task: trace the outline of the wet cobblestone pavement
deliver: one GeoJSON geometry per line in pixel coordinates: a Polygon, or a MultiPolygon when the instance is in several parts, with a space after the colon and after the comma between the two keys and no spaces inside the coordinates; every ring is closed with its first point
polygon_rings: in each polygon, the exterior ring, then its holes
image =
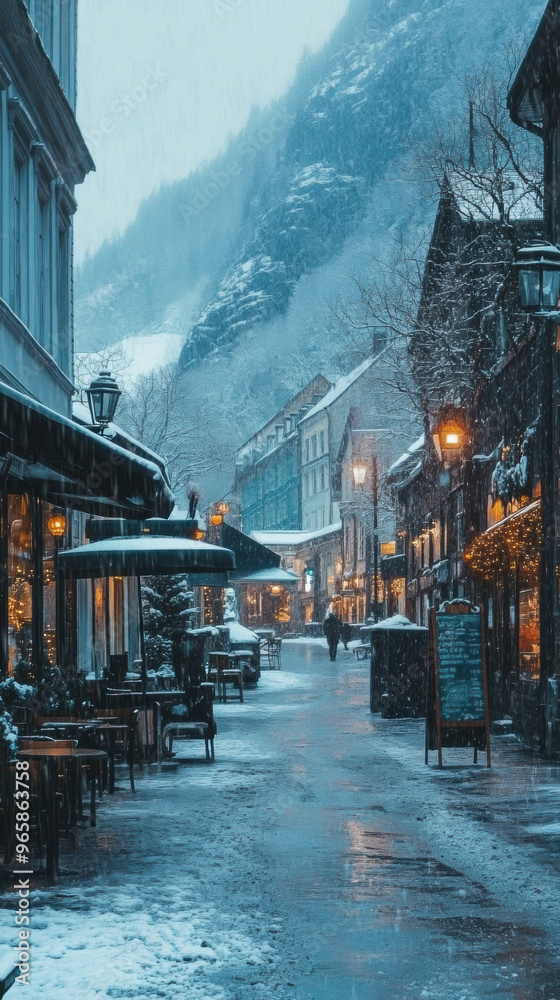
{"type": "MultiPolygon", "coordinates": [[[[31,1000],[151,997],[233,1000],[260,1000],[265,997],[333,1000],[560,1000],[560,945],[557,929],[560,906],[560,771],[507,738],[494,738],[494,766],[473,765],[468,751],[445,751],[443,771],[424,763],[423,722],[414,720],[384,720],[368,712],[368,665],[341,651],[334,665],[322,645],[285,643],[282,673],[264,671],[258,688],[247,691],[245,704],[217,705],[216,762],[207,765],[200,745],[179,743],[175,759],[140,773],[135,797],[129,792],[124,768],[118,774],[119,792],[102,800],[96,829],[78,829],[74,844],[63,842],[63,877],[53,888],[38,880],[32,899],[32,985],[24,995],[31,1000]]],[[[8,948],[14,943],[11,895],[4,893],[1,944],[8,948]]]]}

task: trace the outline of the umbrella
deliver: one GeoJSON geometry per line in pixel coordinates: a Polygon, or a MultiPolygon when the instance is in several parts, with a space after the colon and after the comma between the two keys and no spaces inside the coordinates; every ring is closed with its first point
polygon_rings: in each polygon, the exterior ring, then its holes
{"type": "Polygon", "coordinates": [[[88,579],[112,576],[136,576],[138,585],[139,617],[142,664],[142,687],[144,695],[146,690],[146,671],[143,616],[141,596],[141,576],[146,575],[156,575],[222,573],[235,569],[235,557],[231,550],[191,539],[148,534],[142,534],[137,536],[110,538],[58,553],[58,576],[67,579],[88,579]]]}

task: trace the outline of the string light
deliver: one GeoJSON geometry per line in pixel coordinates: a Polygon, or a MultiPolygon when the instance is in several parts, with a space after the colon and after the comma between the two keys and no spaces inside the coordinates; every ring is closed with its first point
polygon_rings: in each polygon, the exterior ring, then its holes
{"type": "Polygon", "coordinates": [[[499,524],[488,533],[477,537],[463,555],[465,566],[470,574],[481,577],[488,582],[493,582],[498,575],[507,571],[514,571],[518,565],[523,579],[529,583],[538,581],[542,540],[541,517],[540,507],[534,507],[509,522],[499,524]]]}

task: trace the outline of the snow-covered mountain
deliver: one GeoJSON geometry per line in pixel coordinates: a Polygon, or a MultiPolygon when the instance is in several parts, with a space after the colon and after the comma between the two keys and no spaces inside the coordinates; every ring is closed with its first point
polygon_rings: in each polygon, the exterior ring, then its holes
{"type": "Polygon", "coordinates": [[[243,133],[233,139],[220,158],[180,184],[158,192],[141,207],[137,219],[121,239],[102,248],[76,275],[76,335],[79,350],[98,347],[104,342],[164,333],[185,338],[180,363],[186,374],[189,397],[196,407],[197,392],[211,392],[216,383],[216,367],[228,359],[228,372],[217,395],[233,444],[253,431],[270,410],[320,368],[335,376],[346,363],[337,356],[338,341],[327,325],[328,302],[350,294],[353,272],[367,268],[368,255],[378,256],[389,241],[401,233],[426,230],[433,220],[433,205],[422,202],[404,170],[411,144],[425,133],[436,116],[443,124],[456,113],[462,78],[510,41],[527,44],[544,9],[544,0],[351,0],[347,16],[321,56],[305,61],[290,93],[280,105],[255,112],[243,133]]]}

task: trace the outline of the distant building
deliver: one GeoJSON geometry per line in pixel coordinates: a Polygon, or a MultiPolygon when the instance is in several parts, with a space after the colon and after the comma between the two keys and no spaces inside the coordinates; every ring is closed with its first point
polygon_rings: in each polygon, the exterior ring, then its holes
{"type": "Polygon", "coordinates": [[[301,506],[302,510],[301,527],[307,531],[316,531],[340,520],[339,500],[333,491],[334,479],[333,474],[349,414],[352,409],[355,428],[388,427],[386,451],[390,454],[397,454],[407,430],[407,410],[401,399],[396,409],[393,395],[387,387],[386,369],[389,355],[386,349],[368,358],[346,375],[340,378],[302,418],[299,430],[301,451],[300,474],[301,506]]]}
{"type": "Polygon", "coordinates": [[[236,457],[235,494],[240,504],[242,529],[246,533],[258,530],[284,530],[301,528],[301,511],[299,465],[299,425],[304,415],[327,393],[331,386],[330,381],[318,374],[312,381],[293,397],[238,450],[236,457]]]}
{"type": "Polygon", "coordinates": [[[297,590],[278,587],[278,601],[279,607],[289,609],[289,618],[272,620],[268,624],[281,625],[284,631],[300,630],[306,624],[312,622],[322,622],[335,595],[336,585],[336,573],[340,572],[341,524],[336,523],[314,532],[297,531],[275,531],[253,532],[252,537],[281,556],[281,567],[296,574],[299,580],[297,590]]]}
{"type": "Polygon", "coordinates": [[[392,455],[391,440],[387,429],[369,429],[356,427],[357,411],[351,408],[340,444],[333,477],[333,495],[339,507],[342,527],[339,571],[336,575],[335,606],[343,621],[360,622],[372,614],[377,599],[379,618],[387,601],[392,609],[395,603],[389,599],[398,596],[394,589],[387,592],[383,572],[385,555],[389,552],[394,555],[396,551],[396,527],[394,502],[386,490],[385,475],[389,462],[387,455],[392,455]],[[357,485],[354,479],[355,467],[363,467],[364,475],[363,483],[357,485]]]}

